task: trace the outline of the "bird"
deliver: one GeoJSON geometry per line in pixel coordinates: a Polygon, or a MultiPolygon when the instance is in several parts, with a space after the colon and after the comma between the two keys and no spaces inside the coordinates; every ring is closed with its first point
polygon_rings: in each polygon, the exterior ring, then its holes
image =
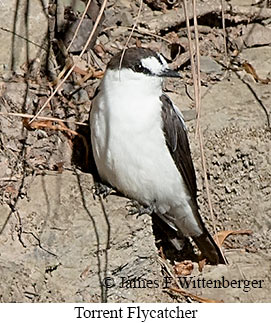
{"type": "MultiPolygon", "coordinates": [[[[225,263],[225,259],[220,249],[208,231],[200,215],[197,200],[197,188],[195,171],[191,155],[186,126],[181,112],[163,91],[163,79],[169,77],[180,77],[179,72],[169,68],[166,59],[159,53],[147,48],[141,48],[132,47],[126,49],[123,55],[121,51],[111,58],[107,66],[103,79],[93,100],[89,118],[92,150],[96,166],[101,180],[117,190],[127,197],[150,209],[180,237],[191,237],[199,248],[203,257],[211,264],[225,263]]],[[[176,242],[172,241],[177,250],[181,248],[176,242]]]]}

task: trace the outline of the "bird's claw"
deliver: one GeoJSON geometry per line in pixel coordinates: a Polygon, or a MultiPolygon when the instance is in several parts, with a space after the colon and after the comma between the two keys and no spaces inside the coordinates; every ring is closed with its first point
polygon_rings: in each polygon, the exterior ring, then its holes
{"type": "Polygon", "coordinates": [[[131,215],[137,215],[137,217],[142,215],[145,214],[151,215],[154,211],[154,207],[152,205],[146,206],[141,205],[138,201],[134,200],[130,200],[127,204],[128,210],[128,214],[131,215]]]}
{"type": "Polygon", "coordinates": [[[108,196],[110,195],[113,190],[112,188],[102,183],[95,183],[92,188],[93,192],[93,198],[96,199],[96,197],[102,197],[104,199],[108,196]]]}

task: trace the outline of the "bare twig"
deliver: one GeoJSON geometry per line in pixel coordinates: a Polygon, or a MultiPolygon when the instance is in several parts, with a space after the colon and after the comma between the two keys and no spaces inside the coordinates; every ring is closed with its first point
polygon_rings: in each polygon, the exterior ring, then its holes
{"type": "MultiPolygon", "coordinates": [[[[214,214],[211,199],[208,180],[207,175],[207,170],[205,157],[204,152],[204,146],[202,133],[200,125],[200,105],[201,101],[200,97],[201,93],[200,88],[201,84],[200,83],[200,62],[199,55],[200,55],[199,51],[198,34],[197,28],[196,5],[196,0],[193,0],[194,27],[195,31],[195,41],[197,65],[197,72],[194,63],[194,58],[191,54],[191,67],[194,86],[194,93],[195,99],[194,97],[196,107],[197,115],[196,134],[198,135],[200,150],[201,159],[204,179],[206,190],[209,209],[213,225],[215,235],[215,239],[217,239],[217,233],[214,214]]],[[[192,54],[192,44],[190,28],[187,9],[187,4],[186,0],[183,0],[183,5],[186,19],[190,53],[192,54]]],[[[224,256],[222,251],[219,245],[219,247],[224,258],[224,256]]]]}
{"type": "MultiPolygon", "coordinates": [[[[36,117],[37,119],[44,120],[52,121],[57,122],[69,123],[73,123],[77,125],[85,126],[89,126],[88,125],[87,123],[73,121],[71,120],[65,120],[53,117],[37,116],[36,117]]],[[[7,116],[12,116],[24,118],[34,118],[35,116],[31,114],[18,113],[4,112],[0,112],[0,115],[7,116]]]]}
{"type": "Polygon", "coordinates": [[[190,25],[189,18],[188,19],[187,1],[185,0],[183,0],[183,6],[185,18],[187,30],[188,44],[189,51],[190,57],[191,68],[193,79],[194,81],[196,77],[196,76],[194,60],[194,51],[192,45],[192,41],[190,25]]]}
{"type": "Polygon", "coordinates": [[[227,51],[226,34],[225,19],[225,15],[224,0],[221,0],[221,5],[222,21],[223,36],[224,48],[224,63],[227,64],[227,55],[228,55],[227,51]]]}
{"type": "MultiPolygon", "coordinates": [[[[30,123],[32,122],[40,115],[47,105],[63,84],[71,74],[73,71],[75,67],[75,64],[73,64],[73,65],[67,73],[65,77],[63,79],[57,86],[56,88],[50,96],[46,101],[38,112],[30,121],[30,123]]],[[[85,52],[96,30],[101,19],[107,3],[107,0],[104,0],[100,10],[97,18],[94,25],[90,35],[84,47],[79,56],[79,58],[81,58],[85,52]]]]}
{"type": "Polygon", "coordinates": [[[121,67],[124,55],[131,38],[138,22],[138,20],[140,16],[142,9],[143,4],[143,0],[140,0],[140,5],[137,16],[135,20],[135,22],[131,30],[131,32],[124,46],[124,47],[120,60],[119,69],[120,71],[121,67]]]}
{"type": "Polygon", "coordinates": [[[68,47],[67,48],[67,52],[68,52],[72,45],[79,31],[81,25],[83,21],[89,7],[91,2],[91,0],[89,0],[86,6],[81,18],[79,23],[76,29],[72,39],[68,47]]]}
{"type": "Polygon", "coordinates": [[[170,44],[172,44],[172,41],[169,40],[162,36],[160,36],[154,33],[150,32],[146,29],[141,27],[135,27],[133,30],[133,27],[123,26],[109,26],[111,27],[107,27],[102,31],[104,32],[108,30],[117,29],[115,28],[130,30],[128,31],[132,30],[136,31],[136,32],[141,34],[150,36],[164,41],[170,44]]]}
{"type": "Polygon", "coordinates": [[[33,236],[37,242],[40,249],[41,249],[51,255],[58,258],[58,255],[45,248],[41,245],[41,241],[40,240],[33,232],[24,231],[20,232],[23,234],[27,234],[33,236]]]}
{"type": "Polygon", "coordinates": [[[195,136],[199,130],[199,124],[201,108],[201,87],[200,66],[200,62],[199,41],[198,30],[197,17],[196,4],[196,0],[193,0],[194,29],[195,36],[195,40],[196,56],[195,55],[196,63],[196,77],[194,81],[197,81],[193,84],[195,84],[195,103],[197,114],[197,118],[195,136]]]}

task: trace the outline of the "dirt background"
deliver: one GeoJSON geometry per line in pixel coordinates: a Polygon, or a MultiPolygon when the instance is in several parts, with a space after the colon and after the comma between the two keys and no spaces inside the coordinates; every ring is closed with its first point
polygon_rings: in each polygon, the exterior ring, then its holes
{"type": "MultiPolygon", "coordinates": [[[[88,139],[87,126],[74,124],[74,120],[87,123],[91,100],[99,83],[99,72],[104,70],[110,57],[124,46],[138,13],[140,1],[109,1],[101,24],[87,53],[79,60],[79,54],[97,17],[93,8],[85,20],[68,56],[60,48],[67,47],[85,7],[84,1],[58,1],[58,7],[51,1],[26,1],[17,6],[15,1],[0,2],[0,41],[7,47],[0,51],[0,231],[0,301],[8,302],[191,302],[196,300],[164,288],[163,283],[175,262],[162,261],[159,252],[159,237],[155,234],[150,215],[128,215],[127,199],[114,193],[105,199],[93,198],[93,162],[85,163],[86,150],[81,137],[70,131],[77,131],[88,139]],[[41,114],[70,121],[66,123],[37,120],[30,126],[26,114],[35,114],[54,90],[58,74],[69,64],[71,57],[78,67],[41,114]],[[140,285],[121,286],[123,280],[135,278],[152,282],[145,288],[140,285]],[[96,71],[91,75],[90,67],[96,71]]],[[[193,262],[193,270],[190,274],[198,278],[240,280],[263,280],[262,288],[252,288],[248,291],[238,288],[189,288],[192,294],[217,301],[232,302],[271,302],[271,201],[271,147],[270,116],[271,97],[270,93],[271,63],[271,1],[235,0],[224,2],[227,48],[228,54],[225,58],[220,1],[197,1],[201,60],[202,94],[201,126],[211,194],[217,230],[253,230],[251,235],[234,235],[225,240],[224,249],[229,265],[207,266],[199,273],[197,262],[193,262]]],[[[187,121],[193,157],[197,173],[200,210],[211,232],[213,227],[208,209],[198,141],[194,134],[196,123],[193,102],[193,91],[183,8],[175,1],[149,1],[144,1],[137,27],[128,45],[149,47],[162,53],[168,60],[172,67],[179,70],[184,79],[166,82],[165,90],[184,114],[187,121]]],[[[175,261],[185,260],[185,255],[179,255],[175,261]]]]}

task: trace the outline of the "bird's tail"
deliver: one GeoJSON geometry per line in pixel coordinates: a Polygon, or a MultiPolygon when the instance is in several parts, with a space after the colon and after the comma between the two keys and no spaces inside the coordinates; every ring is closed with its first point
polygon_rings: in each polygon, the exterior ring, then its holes
{"type": "Polygon", "coordinates": [[[207,258],[208,261],[212,264],[226,264],[227,262],[221,250],[207,229],[199,213],[199,210],[198,205],[196,200],[191,200],[191,204],[190,205],[193,212],[195,218],[198,223],[199,227],[201,227],[202,233],[198,236],[193,235],[191,236],[194,241],[200,250],[202,254],[203,257],[207,258]]]}
{"type": "Polygon", "coordinates": [[[210,234],[207,230],[204,230],[204,233],[197,237],[192,237],[198,247],[202,253],[203,256],[207,258],[208,261],[212,264],[226,264],[226,260],[222,253],[222,252],[210,234]]]}
{"type": "MultiPolygon", "coordinates": [[[[192,236],[192,237],[202,254],[205,259],[206,257],[210,264],[226,264],[227,262],[220,249],[206,228],[198,213],[199,224],[201,228],[203,233],[198,236],[192,236]]],[[[185,238],[182,233],[180,229],[178,229],[176,225],[171,221],[168,215],[162,215],[158,214],[160,217],[155,217],[156,221],[155,221],[161,229],[161,230],[174,247],[179,251],[183,249],[184,243],[185,238]]]]}

